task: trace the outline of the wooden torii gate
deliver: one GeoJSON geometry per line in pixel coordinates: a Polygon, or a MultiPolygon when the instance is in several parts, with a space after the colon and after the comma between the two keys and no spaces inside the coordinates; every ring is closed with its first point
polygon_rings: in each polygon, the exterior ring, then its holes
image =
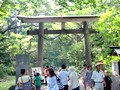
{"type": "Polygon", "coordinates": [[[34,31],[28,31],[28,34],[31,35],[38,35],[38,55],[37,66],[42,67],[43,65],[43,38],[44,34],[84,34],[84,41],[85,53],[85,57],[87,65],[91,65],[92,62],[91,57],[90,46],[89,39],[89,35],[87,34],[91,33],[95,33],[95,30],[90,28],[89,29],[87,23],[90,22],[96,22],[94,21],[98,20],[99,16],[95,15],[86,15],[84,16],[42,16],[44,17],[38,16],[18,16],[18,20],[19,19],[24,23],[39,23],[39,29],[35,29],[34,31]],[[48,23],[53,22],[60,22],[61,24],[61,30],[48,30],[44,29],[44,23],[48,22],[46,23],[50,22],[48,23]],[[65,23],[67,22],[80,22],[78,23],[82,22],[83,27],[79,29],[65,29],[65,23]]]}

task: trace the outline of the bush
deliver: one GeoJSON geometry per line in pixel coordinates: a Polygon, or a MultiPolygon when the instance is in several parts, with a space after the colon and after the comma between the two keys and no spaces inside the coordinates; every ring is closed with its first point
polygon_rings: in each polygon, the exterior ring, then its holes
{"type": "Polygon", "coordinates": [[[3,79],[7,76],[7,68],[4,64],[0,64],[0,78],[3,79]]]}
{"type": "Polygon", "coordinates": [[[16,71],[14,67],[12,66],[8,66],[7,69],[7,74],[10,75],[16,75],[16,71]]]}
{"type": "Polygon", "coordinates": [[[0,79],[4,79],[7,75],[16,75],[16,72],[14,67],[12,66],[5,66],[4,64],[0,64],[0,79]]]}

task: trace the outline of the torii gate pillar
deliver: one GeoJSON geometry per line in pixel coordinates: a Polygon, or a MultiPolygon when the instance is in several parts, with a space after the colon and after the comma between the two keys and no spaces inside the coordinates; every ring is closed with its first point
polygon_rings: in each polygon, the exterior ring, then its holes
{"type": "Polygon", "coordinates": [[[38,58],[37,62],[37,66],[43,68],[43,42],[44,30],[44,26],[43,22],[40,22],[39,25],[38,38],[38,56],[37,60],[38,58]]]}
{"type": "Polygon", "coordinates": [[[89,33],[88,26],[86,21],[83,22],[83,26],[84,40],[84,48],[85,54],[86,64],[88,65],[92,65],[91,57],[90,46],[89,37],[89,33]]]}

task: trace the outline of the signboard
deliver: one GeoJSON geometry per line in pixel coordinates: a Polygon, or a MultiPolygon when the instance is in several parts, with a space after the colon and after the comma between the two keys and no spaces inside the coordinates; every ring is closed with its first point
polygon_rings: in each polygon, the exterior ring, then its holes
{"type": "Polygon", "coordinates": [[[29,68],[30,70],[29,63],[29,55],[23,54],[19,54],[17,55],[16,56],[16,81],[17,83],[18,77],[22,76],[21,75],[21,69],[25,69],[26,70],[26,74],[29,74],[29,68]]]}
{"type": "Polygon", "coordinates": [[[34,83],[34,78],[37,73],[39,73],[42,81],[44,81],[44,75],[43,77],[41,67],[35,67],[33,68],[32,69],[32,83],[34,83]]]}
{"type": "Polygon", "coordinates": [[[42,72],[41,67],[35,67],[33,68],[32,69],[32,76],[36,75],[38,72],[41,76],[42,74],[42,72]]]}

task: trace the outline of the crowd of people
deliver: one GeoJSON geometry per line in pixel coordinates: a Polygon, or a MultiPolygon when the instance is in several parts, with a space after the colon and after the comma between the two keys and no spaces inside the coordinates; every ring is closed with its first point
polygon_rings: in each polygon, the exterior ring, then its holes
{"type": "MultiPolygon", "coordinates": [[[[61,67],[58,71],[57,71],[52,68],[48,66],[46,66],[44,72],[45,80],[45,84],[48,88],[48,90],[80,90],[80,85],[79,81],[81,77],[82,81],[83,87],[83,90],[111,90],[112,85],[112,81],[108,74],[108,71],[106,70],[103,71],[102,69],[103,63],[101,62],[97,62],[95,66],[95,70],[93,72],[92,66],[88,66],[85,64],[83,65],[83,69],[79,72],[77,73],[75,69],[76,68],[72,66],[70,67],[68,68],[70,69],[66,69],[66,65],[64,63],[61,67]]],[[[17,84],[20,88],[17,90],[31,90],[30,85],[30,77],[27,75],[25,75],[25,69],[22,69],[21,72],[21,77],[18,78],[17,84]]],[[[39,73],[36,73],[35,77],[34,78],[35,90],[41,90],[41,78],[39,73]]]]}
{"type": "Polygon", "coordinates": [[[108,76],[108,71],[107,70],[103,70],[102,68],[103,64],[101,61],[99,62],[95,65],[95,69],[93,72],[92,67],[93,66],[88,66],[85,64],[82,66],[85,67],[81,70],[80,74],[82,75],[82,79],[84,88],[84,90],[95,90],[93,89],[98,90],[111,90],[112,86],[112,81],[109,75],[108,76]]]}
{"type": "MultiPolygon", "coordinates": [[[[55,76],[54,80],[56,81],[56,85],[58,84],[57,82],[57,78],[59,78],[61,82],[64,87],[63,89],[55,89],[60,87],[59,86],[54,89],[54,87],[52,77],[49,77],[49,74],[48,77],[49,78],[46,78],[48,88],[50,88],[47,90],[80,90],[80,86],[79,81],[80,77],[82,77],[82,83],[84,88],[82,89],[87,90],[111,90],[112,85],[112,81],[109,75],[108,76],[108,72],[107,70],[103,70],[102,68],[103,64],[100,60],[97,64],[96,62],[95,69],[93,72],[92,67],[93,66],[88,66],[85,64],[83,65],[83,69],[79,72],[81,73],[78,73],[76,72],[74,67],[72,66],[68,69],[70,70],[66,70],[66,66],[64,64],[61,66],[61,70],[60,68],[57,73],[53,72],[56,74],[54,74],[55,76]]],[[[52,68],[48,68],[48,72],[50,75],[49,70],[50,69],[52,69],[54,71],[53,69],[52,68]]]]}
{"type": "Polygon", "coordinates": [[[45,72],[48,73],[48,77],[46,78],[48,89],[49,90],[70,90],[68,89],[75,90],[79,90],[79,78],[80,78],[78,73],[75,71],[74,67],[70,67],[69,70],[66,70],[66,65],[64,64],[60,67],[62,68],[57,71],[59,72],[55,72],[52,68],[49,68],[45,69],[45,72]],[[69,86],[68,84],[69,81],[69,86]],[[47,71],[49,72],[46,72],[47,71]]]}

